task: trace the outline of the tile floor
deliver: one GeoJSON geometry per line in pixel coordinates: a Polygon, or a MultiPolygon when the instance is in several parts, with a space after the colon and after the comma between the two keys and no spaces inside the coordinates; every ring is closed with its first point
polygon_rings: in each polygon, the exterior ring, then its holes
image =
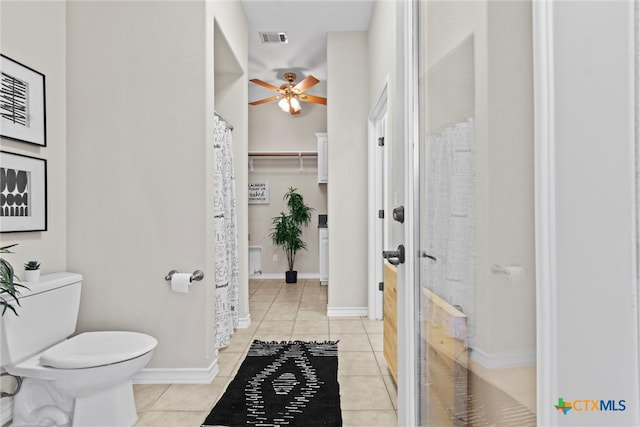
{"type": "Polygon", "coordinates": [[[230,346],[220,351],[218,360],[220,372],[210,384],[133,385],[139,416],[136,426],[148,426],[195,427],[200,426],[235,374],[253,339],[268,340],[339,340],[339,376],[343,426],[382,426],[389,427],[397,425],[397,391],[384,359],[382,351],[382,321],[369,321],[365,318],[326,318],[327,288],[315,280],[300,280],[294,285],[286,285],[283,280],[251,280],[249,285],[250,291],[250,308],[252,323],[248,329],[238,329],[232,339],[230,346]]]}

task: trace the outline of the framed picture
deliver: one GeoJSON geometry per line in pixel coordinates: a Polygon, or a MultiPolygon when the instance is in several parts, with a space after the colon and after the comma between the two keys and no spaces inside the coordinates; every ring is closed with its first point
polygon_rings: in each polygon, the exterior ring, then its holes
{"type": "Polygon", "coordinates": [[[269,181],[250,181],[248,185],[248,204],[269,204],[269,181]]]}
{"type": "Polygon", "coordinates": [[[1,76],[0,97],[0,135],[7,138],[46,147],[45,76],[38,72],[5,56],[0,54],[0,72],[1,76]]]}
{"type": "Polygon", "coordinates": [[[0,232],[47,231],[47,169],[46,160],[7,152],[0,150],[0,232]]]}

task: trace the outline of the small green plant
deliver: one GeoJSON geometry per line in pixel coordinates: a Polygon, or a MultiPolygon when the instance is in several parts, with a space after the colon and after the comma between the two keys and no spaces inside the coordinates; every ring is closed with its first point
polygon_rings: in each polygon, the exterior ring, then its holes
{"type": "Polygon", "coordinates": [[[24,264],[24,268],[26,271],[39,270],[40,268],[40,263],[37,261],[28,261],[28,262],[24,264]]]}
{"type": "MultiPolygon", "coordinates": [[[[8,309],[18,316],[14,303],[20,307],[19,297],[20,293],[18,287],[26,288],[26,287],[13,281],[18,278],[14,273],[14,269],[10,263],[4,259],[0,257],[0,307],[2,307],[2,317],[8,309]]],[[[0,248],[0,253],[12,253],[9,249],[17,245],[18,244],[13,244],[1,247],[0,248]]]]}

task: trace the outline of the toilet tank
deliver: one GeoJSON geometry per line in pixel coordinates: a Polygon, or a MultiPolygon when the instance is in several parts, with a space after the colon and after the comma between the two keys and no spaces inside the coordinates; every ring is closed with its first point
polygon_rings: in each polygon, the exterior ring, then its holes
{"type": "Polygon", "coordinates": [[[21,306],[15,306],[18,316],[8,310],[0,319],[0,366],[12,365],[25,359],[53,345],[66,339],[75,332],[79,307],[82,276],[74,273],[56,273],[41,276],[39,282],[31,283],[25,283],[29,289],[19,288],[21,296],[19,300],[21,306]]]}

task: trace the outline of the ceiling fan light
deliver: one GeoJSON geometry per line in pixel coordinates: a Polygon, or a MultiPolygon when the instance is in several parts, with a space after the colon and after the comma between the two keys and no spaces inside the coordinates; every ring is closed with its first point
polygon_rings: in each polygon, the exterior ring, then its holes
{"type": "Polygon", "coordinates": [[[294,97],[290,99],[290,102],[291,106],[295,112],[302,110],[299,102],[297,98],[294,97]]]}
{"type": "Polygon", "coordinates": [[[289,104],[287,99],[286,98],[282,98],[279,102],[278,105],[284,113],[285,112],[289,112],[289,104]]]}

